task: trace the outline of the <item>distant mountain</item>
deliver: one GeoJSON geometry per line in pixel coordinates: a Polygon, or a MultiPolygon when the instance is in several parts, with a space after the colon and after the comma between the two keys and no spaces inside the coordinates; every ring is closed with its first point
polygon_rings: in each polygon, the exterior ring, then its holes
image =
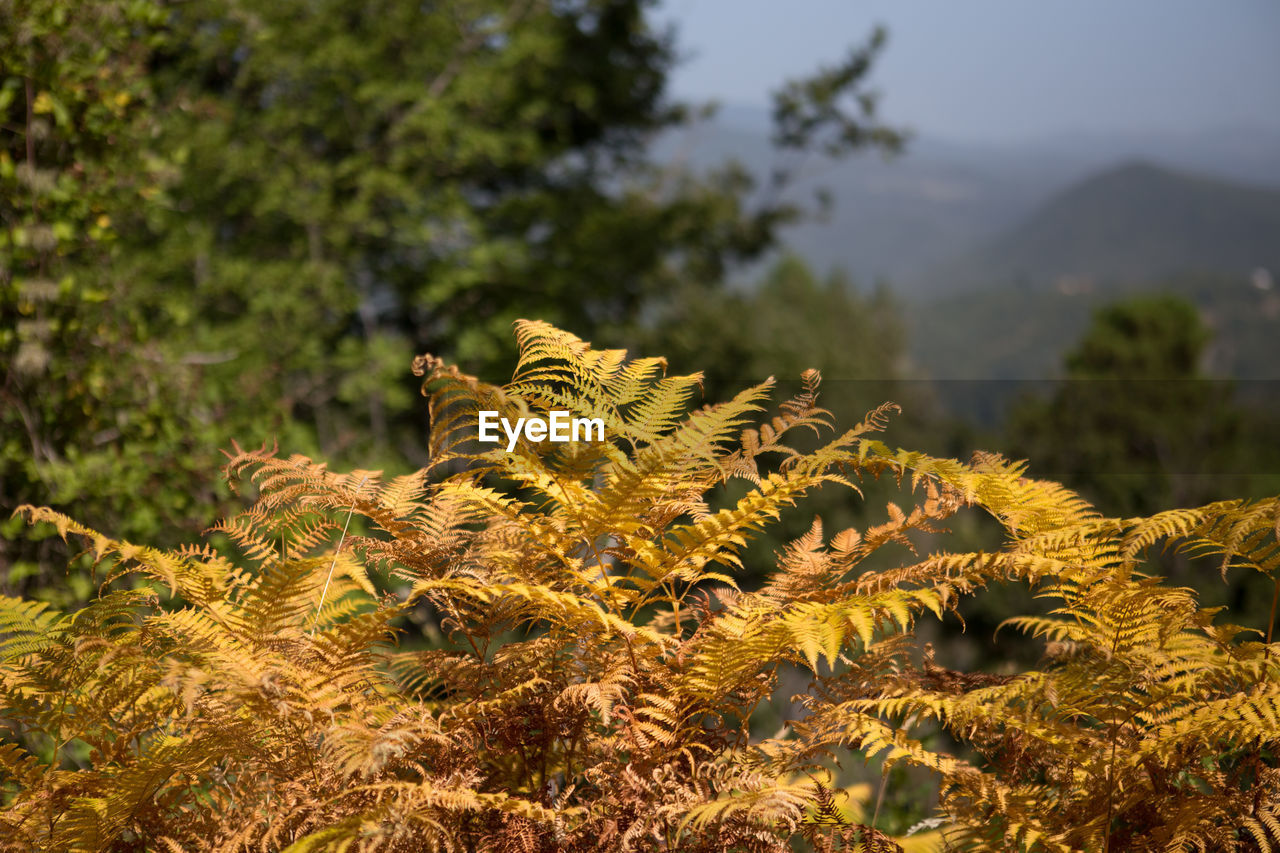
{"type": "MultiPolygon", "coordinates": [[[[698,171],[714,169],[733,158],[757,176],[763,188],[776,168],[792,169],[798,176],[785,197],[813,210],[815,194],[820,191],[832,197],[833,205],[825,221],[810,220],[784,230],[783,237],[788,249],[800,255],[819,271],[841,266],[863,285],[884,279],[905,292],[914,289],[924,271],[1015,224],[1054,191],[1087,174],[1091,165],[1035,152],[994,150],[925,138],[912,139],[903,155],[889,159],[870,152],[841,160],[776,151],[770,144],[767,125],[759,125],[753,112],[729,109],[719,119],[666,135],[653,146],[655,160],[698,171]]],[[[746,271],[745,279],[755,278],[755,271],[746,271]]]]}
{"type": "Polygon", "coordinates": [[[1280,188],[1280,128],[1258,125],[1141,133],[1072,133],[1028,143],[1027,147],[1051,155],[1094,163],[1094,171],[1105,165],[1133,161],[1155,161],[1180,171],[1209,174],[1239,183],[1280,188]]]}
{"type": "MultiPolygon", "coordinates": [[[[1062,356],[1086,329],[1093,311],[1110,301],[1153,289],[1181,294],[1196,304],[1214,334],[1205,369],[1272,393],[1280,375],[1280,142],[1277,130],[1259,127],[1146,134],[1072,134],[1045,140],[1002,144],[963,143],[922,135],[911,140],[902,156],[889,160],[869,154],[835,162],[818,157],[800,161],[801,179],[792,191],[798,201],[823,188],[835,198],[829,221],[804,223],[783,233],[787,246],[820,271],[841,265],[863,286],[883,277],[905,302],[912,375],[947,380],[936,385],[949,408],[980,413],[987,423],[997,423],[999,410],[1035,381],[1059,375],[1062,356]]],[[[730,105],[715,120],[663,138],[653,149],[656,160],[701,170],[735,158],[766,182],[772,167],[797,163],[770,148],[766,112],[730,105]]],[[[752,282],[759,271],[745,270],[741,280],[752,282]]]]}
{"type": "MultiPolygon", "coordinates": [[[[700,170],[713,168],[734,157],[760,178],[763,187],[775,166],[797,166],[801,177],[789,194],[795,201],[809,201],[818,189],[830,194],[835,204],[826,222],[811,221],[784,231],[786,246],[821,271],[840,265],[863,285],[886,279],[897,292],[912,297],[955,290],[949,267],[959,259],[974,261],[979,247],[989,247],[1025,222],[1053,198],[1114,164],[1137,158],[1162,162],[1174,169],[1204,173],[1257,186],[1280,187],[1280,132],[1265,128],[1189,131],[1181,133],[1060,135],[1051,139],[1014,143],[961,143],[922,134],[911,139],[903,156],[888,160],[870,153],[835,162],[818,156],[807,158],[776,152],[769,143],[769,113],[759,108],[726,105],[715,119],[661,137],[652,148],[655,160],[700,170]]],[[[743,270],[740,278],[753,281],[759,270],[743,270]]]]}
{"type": "Polygon", "coordinates": [[[1103,171],[1058,193],[1022,222],[973,251],[936,266],[930,277],[938,282],[937,290],[951,291],[1009,284],[1030,286],[1055,285],[1067,292],[1186,273],[1211,272],[1245,275],[1258,267],[1280,272],[1280,189],[1252,187],[1138,162],[1103,171]]]}

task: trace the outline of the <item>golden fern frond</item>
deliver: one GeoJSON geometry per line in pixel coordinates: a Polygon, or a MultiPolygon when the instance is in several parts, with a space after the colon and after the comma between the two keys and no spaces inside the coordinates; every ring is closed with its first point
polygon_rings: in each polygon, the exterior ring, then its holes
{"type": "Polygon", "coordinates": [[[25,849],[357,850],[786,851],[806,840],[817,850],[918,850],[930,836],[891,837],[842,799],[830,767],[853,756],[882,774],[900,765],[937,780],[933,843],[978,850],[1275,850],[1280,827],[1280,653],[1150,571],[1144,560],[1157,543],[1272,575],[1280,565],[1280,501],[1226,502],[1138,519],[1106,519],[1071,490],[1026,476],[1027,465],[980,453],[967,463],[889,447],[871,437],[895,408],[889,403],[808,452],[790,446],[795,431],[828,431],[817,370],[804,374],[800,393],[760,421],[771,382],[689,412],[699,376],[667,376],[665,362],[600,349],[544,323],[520,322],[514,381],[491,386],[431,356],[415,361],[432,418],[430,469],[384,481],[378,471],[335,472],[305,457],[234,447],[226,469],[229,482],[256,495],[249,510],[218,525],[238,555],[199,545],[166,552],[114,540],[49,510],[23,509],[25,516],[82,539],[114,585],[77,614],[0,596],[0,718],[13,723],[0,746],[0,825],[25,849]],[[1028,583],[1045,612],[1005,621],[1045,649],[1041,661],[997,673],[948,669],[916,637],[981,589],[1028,583]],[[904,492],[873,523],[828,534],[819,520],[778,554],[776,571],[753,592],[735,588],[746,548],[821,484],[857,489],[883,476],[904,492]],[[605,420],[605,441],[487,447],[476,439],[480,411],[524,418],[561,410],[605,420]],[[1003,539],[981,554],[956,547],[944,525],[963,509],[985,511],[1000,525],[1003,539]],[[810,680],[775,736],[761,738],[755,711],[797,676],[810,680]],[[727,507],[711,491],[735,476],[749,481],[727,507]]]}
{"type": "Polygon", "coordinates": [[[9,596],[0,596],[0,660],[6,661],[42,652],[55,642],[51,637],[60,627],[64,627],[67,617],[54,611],[44,602],[26,600],[9,596]]]}
{"type": "MultiPolygon", "coordinates": [[[[802,455],[782,442],[783,435],[795,429],[805,428],[820,436],[831,424],[831,412],[817,406],[818,390],[821,378],[820,371],[809,369],[802,374],[803,389],[801,393],[783,403],[778,414],[767,423],[754,428],[744,430],[741,435],[741,448],[729,456],[722,465],[728,475],[744,477],[754,482],[760,481],[757,458],[769,452],[783,455],[783,466],[802,455]]],[[[879,422],[874,417],[882,410],[877,410],[864,426],[850,432],[847,437],[860,434],[879,422]]],[[[771,387],[774,381],[771,377],[766,385],[771,387]]],[[[881,409],[891,408],[893,404],[885,404],[881,409]]]]}
{"type": "Polygon", "coordinates": [[[681,829],[705,830],[717,823],[736,818],[765,827],[782,824],[790,834],[798,830],[806,810],[815,803],[817,795],[813,781],[790,783],[778,781],[770,783],[761,780],[754,786],[725,793],[712,801],[700,804],[688,810],[681,821],[681,829]]]}
{"type": "Polygon", "coordinates": [[[639,358],[628,361],[624,350],[595,350],[575,336],[542,322],[521,320],[516,323],[516,335],[520,353],[512,383],[507,388],[509,393],[536,401],[545,407],[564,407],[571,413],[604,419],[606,433],[629,441],[633,447],[649,443],[673,427],[700,382],[700,376],[665,377],[666,360],[659,358],[639,358]]]}
{"type": "Polygon", "coordinates": [[[1270,575],[1280,568],[1280,498],[1251,502],[1229,502],[1204,508],[1205,512],[1203,520],[1191,530],[1185,547],[1192,553],[1198,555],[1210,555],[1221,558],[1221,571],[1224,578],[1231,567],[1246,567],[1270,575]]]}

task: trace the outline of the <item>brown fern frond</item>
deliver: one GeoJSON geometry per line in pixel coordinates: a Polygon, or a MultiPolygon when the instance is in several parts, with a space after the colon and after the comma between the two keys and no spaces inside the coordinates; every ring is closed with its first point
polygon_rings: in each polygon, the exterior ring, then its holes
{"type": "Polygon", "coordinates": [[[815,850],[1275,850],[1280,844],[1280,658],[1277,648],[1155,575],[1146,561],[1157,543],[1274,577],[1280,565],[1280,500],[1229,501],[1137,519],[1106,519],[1069,489],[1027,476],[1028,465],[981,453],[967,463],[889,447],[872,437],[896,407],[886,403],[853,428],[831,435],[816,370],[804,374],[801,393],[761,419],[771,382],[691,411],[700,376],[667,376],[665,361],[600,349],[542,322],[516,324],[520,355],[511,383],[491,386],[432,356],[415,361],[431,415],[430,468],[384,481],[378,471],[334,472],[307,457],[233,447],[225,475],[255,497],[248,510],[217,525],[229,552],[198,544],[166,551],[115,540],[48,509],[22,508],[25,517],[85,543],[106,581],[94,602],[74,613],[0,596],[0,847],[13,850],[408,851],[788,851],[806,842],[815,850]],[[1044,649],[1039,662],[994,673],[944,667],[915,633],[983,589],[1027,583],[1046,611],[1005,621],[1044,649]],[[857,498],[861,484],[883,476],[904,491],[874,523],[829,534],[819,520],[777,554],[776,570],[757,589],[737,587],[745,549],[824,483],[857,498]],[[900,766],[935,779],[937,807],[926,832],[893,837],[830,768],[862,762],[878,775],[900,766]],[[536,418],[559,410],[604,421],[606,436],[563,446],[522,439],[511,450],[477,441],[479,412],[536,418]],[[958,546],[945,527],[958,512],[985,512],[1001,526],[1002,540],[981,554],[958,546]],[[760,731],[757,712],[799,674],[810,681],[775,735],[760,731]],[[747,490],[726,506],[711,491],[735,476],[747,490]],[[811,430],[826,439],[802,452],[791,438],[811,430]]]}

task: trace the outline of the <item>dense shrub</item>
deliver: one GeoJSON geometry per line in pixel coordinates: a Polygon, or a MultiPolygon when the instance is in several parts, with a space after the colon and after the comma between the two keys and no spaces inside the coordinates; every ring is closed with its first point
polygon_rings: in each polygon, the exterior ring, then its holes
{"type": "Polygon", "coordinates": [[[253,507],[216,528],[240,551],[234,558],[203,545],[163,552],[114,540],[49,510],[25,508],[26,515],[86,540],[111,582],[88,608],[68,614],[19,598],[0,599],[0,717],[10,730],[0,752],[4,788],[0,835],[12,850],[750,850],[831,849],[1268,850],[1280,844],[1279,648],[1199,607],[1193,593],[1143,574],[1146,551],[1162,543],[1216,559],[1223,573],[1280,569],[1280,500],[1223,503],[1132,519],[1105,519],[1061,485],[1025,478],[1023,466],[983,455],[967,464],[889,448],[872,438],[892,407],[831,438],[811,371],[802,392],[765,423],[753,422],[768,384],[689,413],[698,376],[663,376],[663,361],[598,350],[543,323],[519,323],[520,360],[512,383],[495,388],[427,356],[418,360],[433,418],[430,468],[384,483],[376,472],[333,473],[310,459],[264,451],[236,453],[227,475],[257,484],[253,507]],[[1037,668],[997,675],[943,668],[912,632],[991,584],[1030,583],[1052,611],[1010,623],[1046,643],[1037,668]],[[826,534],[820,522],[779,555],[777,570],[758,591],[737,590],[733,577],[744,544],[820,485],[895,477],[917,498],[914,507],[889,506],[882,524],[826,534]],[[895,839],[876,830],[874,809],[842,787],[832,761],[868,759],[927,768],[937,775],[940,799],[931,832],[895,839]],[[605,420],[605,441],[487,445],[474,440],[480,410],[515,418],[560,410],[605,420]],[[777,732],[752,730],[752,711],[774,694],[780,669],[794,665],[813,675],[795,718],[777,732]],[[989,554],[945,551],[945,520],[978,509],[1000,521],[1005,542],[989,554]],[[707,495],[731,477],[752,483],[737,503],[715,510],[707,495]],[[797,429],[815,430],[826,442],[805,453],[787,447],[797,429]],[[437,647],[418,648],[410,624],[440,625],[437,647]]]}

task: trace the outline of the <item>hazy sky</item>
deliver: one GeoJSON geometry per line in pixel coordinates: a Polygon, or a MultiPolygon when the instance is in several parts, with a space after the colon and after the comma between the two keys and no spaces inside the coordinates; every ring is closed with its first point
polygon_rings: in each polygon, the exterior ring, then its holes
{"type": "Polygon", "coordinates": [[[1280,128],[1280,0],[660,0],[654,20],[676,24],[679,50],[688,57],[670,79],[674,96],[764,106],[769,92],[782,81],[838,59],[878,21],[889,30],[889,43],[872,77],[883,94],[882,116],[925,133],[966,141],[1016,141],[1047,138],[1063,132],[1114,134],[1257,127],[1280,128]]]}

